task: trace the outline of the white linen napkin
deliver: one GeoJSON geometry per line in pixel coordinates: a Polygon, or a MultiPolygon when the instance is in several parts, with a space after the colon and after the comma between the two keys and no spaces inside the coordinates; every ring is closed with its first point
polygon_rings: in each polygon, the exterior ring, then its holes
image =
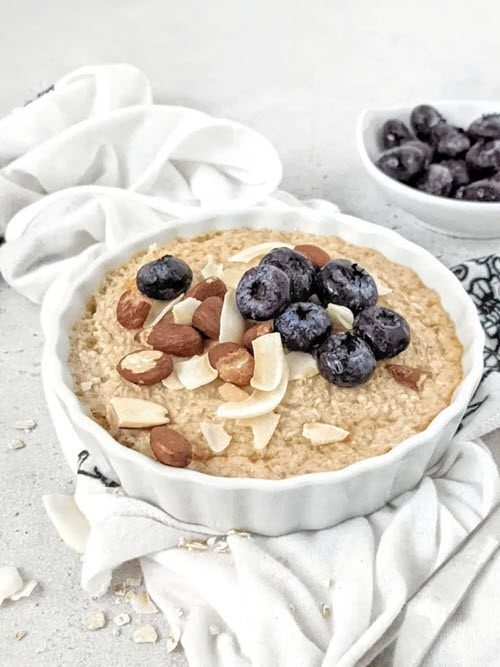
{"type": "MultiPolygon", "coordinates": [[[[143,501],[118,495],[116,483],[99,470],[67,416],[52,387],[50,370],[44,358],[42,375],[48,404],[64,453],[77,474],[76,503],[91,525],[84,558],[82,584],[93,596],[106,590],[113,568],[132,558],[140,558],[148,590],[158,606],[165,612],[192,665],[355,665],[383,634],[407,598],[493,506],[498,494],[498,474],[489,452],[482,445],[479,437],[500,425],[498,355],[498,328],[492,328],[486,314],[482,313],[490,347],[489,372],[471,408],[468,421],[454,439],[442,461],[426,475],[416,489],[397,498],[377,512],[322,531],[300,533],[274,538],[215,535],[204,527],[184,525],[143,501]],[[204,540],[212,538],[204,551],[191,551],[178,545],[180,539],[204,540]],[[174,612],[177,607],[185,610],[181,618],[174,612]]],[[[24,108],[21,124],[10,122],[11,143],[0,171],[0,195],[7,242],[0,250],[0,267],[8,283],[36,303],[50,290],[42,309],[42,319],[50,316],[50,302],[61,287],[57,277],[77,270],[103,251],[169,219],[209,205],[240,206],[273,197],[275,206],[303,205],[285,193],[273,194],[281,176],[281,164],[272,146],[255,132],[228,121],[218,121],[194,110],[149,105],[147,81],[131,67],[127,76],[115,77],[106,66],[86,69],[84,96],[107,103],[87,103],[87,119],[69,113],[56,129],[24,145],[14,137],[44,114],[58,116],[61,85],[24,108]]],[[[475,271],[492,271],[475,289],[481,300],[499,277],[495,257],[467,265],[464,281],[475,279],[475,271]]],[[[326,208],[332,204],[313,201],[309,205],[326,208]]],[[[494,642],[495,630],[487,635],[494,642]]]]}

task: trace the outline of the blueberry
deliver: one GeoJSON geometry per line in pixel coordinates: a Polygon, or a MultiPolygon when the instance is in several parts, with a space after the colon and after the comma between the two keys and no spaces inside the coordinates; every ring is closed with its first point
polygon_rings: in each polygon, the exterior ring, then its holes
{"type": "Polygon", "coordinates": [[[421,150],[424,154],[424,166],[428,167],[432,160],[434,156],[434,151],[433,147],[429,144],[424,142],[417,139],[413,139],[408,141],[403,145],[408,146],[413,146],[421,150]]]}
{"type": "Polygon", "coordinates": [[[468,136],[464,131],[447,123],[443,122],[433,127],[431,133],[431,141],[436,150],[440,155],[453,158],[458,157],[466,153],[469,149],[471,144],[468,136]]]}
{"type": "Polygon", "coordinates": [[[433,107],[429,105],[419,105],[412,110],[411,117],[411,125],[416,134],[419,139],[424,140],[430,139],[432,128],[441,123],[446,119],[433,107]]]}
{"type": "Polygon", "coordinates": [[[406,144],[384,151],[377,161],[377,166],[385,173],[389,176],[401,182],[407,182],[414,176],[422,171],[425,163],[426,157],[423,151],[418,147],[406,144]]]}
{"type": "Polygon", "coordinates": [[[443,160],[440,164],[443,166],[447,167],[450,171],[453,178],[453,188],[457,188],[470,183],[470,178],[465,161],[466,160],[460,159],[449,159],[443,160]]]}
{"type": "Polygon", "coordinates": [[[472,122],[468,130],[468,134],[475,139],[491,139],[500,138],[500,113],[493,113],[491,114],[486,114],[472,122]]]}
{"type": "Polygon", "coordinates": [[[359,265],[343,259],[336,259],[327,263],[316,275],[316,286],[319,299],[325,307],[329,303],[345,306],[351,309],[355,314],[377,302],[378,293],[375,282],[369,273],[359,265]]]}
{"type": "Polygon", "coordinates": [[[438,163],[439,164],[431,164],[427,172],[417,181],[416,186],[418,189],[427,193],[439,196],[448,196],[451,191],[453,183],[453,176],[449,168],[438,163]]]}
{"type": "Polygon", "coordinates": [[[314,278],[316,271],[315,267],[309,259],[297,251],[284,247],[275,249],[263,257],[260,263],[261,266],[274,266],[285,272],[290,281],[290,296],[292,301],[306,301],[312,293],[314,289],[314,278]]]}
{"type": "Polygon", "coordinates": [[[276,266],[268,265],[260,265],[246,271],[239,282],[236,291],[236,302],[241,314],[246,318],[258,321],[263,321],[276,318],[290,303],[290,280],[286,273],[276,266]]]}
{"type": "Polygon", "coordinates": [[[154,299],[168,301],[173,299],[187,291],[191,284],[193,276],[191,269],[183,260],[166,254],[165,256],[141,266],[137,273],[136,282],[138,290],[147,296],[154,299]]]}
{"type": "Polygon", "coordinates": [[[412,139],[412,135],[408,127],[401,121],[397,119],[389,119],[384,125],[382,129],[382,141],[384,148],[392,148],[400,145],[408,140],[412,139]]]}
{"type": "Polygon", "coordinates": [[[475,174],[485,176],[493,174],[496,171],[500,170],[500,139],[488,141],[479,141],[473,145],[467,153],[465,157],[468,168],[475,174]]]}
{"type": "Polygon", "coordinates": [[[353,332],[364,340],[371,348],[377,360],[396,356],[408,347],[411,338],[409,325],[403,316],[387,308],[373,306],[365,310],[357,316],[354,322],[353,332]]]}
{"type": "Polygon", "coordinates": [[[353,387],[365,383],[371,376],[375,370],[376,360],[369,346],[359,337],[349,332],[333,333],[322,345],[319,349],[317,355],[318,368],[321,375],[330,383],[340,387],[353,387]]]}
{"type": "Polygon", "coordinates": [[[307,302],[299,302],[291,305],[274,321],[274,330],[280,333],[284,345],[290,350],[296,350],[306,352],[323,341],[329,333],[331,328],[331,319],[323,308],[315,303],[307,302]]]}
{"type": "Polygon", "coordinates": [[[491,178],[479,180],[464,186],[458,189],[455,195],[456,199],[471,201],[494,202],[500,202],[500,179],[498,180],[494,177],[491,178]]]}

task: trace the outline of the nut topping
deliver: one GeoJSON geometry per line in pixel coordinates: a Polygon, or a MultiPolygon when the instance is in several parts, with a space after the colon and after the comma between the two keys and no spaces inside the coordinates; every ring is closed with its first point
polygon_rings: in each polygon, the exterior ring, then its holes
{"type": "Polygon", "coordinates": [[[124,397],[111,397],[110,402],[113,409],[117,427],[122,428],[146,428],[161,425],[169,422],[168,413],[167,409],[163,406],[156,403],[141,399],[124,397]]]}
{"type": "Polygon", "coordinates": [[[146,339],[147,344],[151,345],[153,348],[178,357],[189,357],[201,354],[203,349],[203,341],[200,333],[190,326],[186,325],[175,324],[167,321],[162,321],[153,327],[146,339]]]}
{"type": "Polygon", "coordinates": [[[423,383],[427,375],[426,372],[420,369],[397,364],[387,364],[386,367],[394,378],[398,383],[408,387],[417,392],[423,383]]]}
{"type": "Polygon", "coordinates": [[[151,309],[151,300],[143,295],[136,289],[127,289],[120,297],[116,310],[116,316],[118,321],[124,328],[131,329],[138,329],[143,325],[151,309]]]}
{"type": "Polygon", "coordinates": [[[242,346],[235,343],[221,343],[213,347],[208,352],[208,356],[210,363],[218,372],[221,379],[240,387],[246,386],[249,384],[254,372],[254,359],[247,349],[242,346]]]}
{"type": "Polygon", "coordinates": [[[221,279],[215,276],[212,276],[192,286],[185,296],[199,300],[197,301],[203,301],[209,297],[217,296],[218,297],[223,298],[227,291],[227,287],[221,279]]]}
{"type": "Polygon", "coordinates": [[[117,366],[118,373],[126,380],[135,384],[142,385],[152,385],[166,378],[172,373],[173,367],[173,361],[171,357],[163,352],[156,350],[138,350],[124,356],[119,362],[117,366]]]}
{"type": "Polygon", "coordinates": [[[250,352],[253,352],[253,348],[252,344],[255,339],[261,336],[272,333],[273,329],[272,322],[262,322],[252,326],[247,330],[243,336],[242,343],[250,352]]]}
{"type": "Polygon", "coordinates": [[[175,430],[166,426],[157,426],[152,429],[150,435],[150,444],[152,452],[157,460],[166,465],[174,467],[187,467],[190,463],[192,459],[192,449],[191,445],[182,434],[175,430]]]}
{"type": "Polygon", "coordinates": [[[330,261],[330,256],[322,249],[315,245],[309,244],[304,244],[302,245],[295,246],[294,250],[300,253],[308,258],[313,264],[317,268],[321,268],[330,261]]]}
{"type": "Polygon", "coordinates": [[[304,424],[302,433],[305,438],[310,440],[313,445],[323,445],[344,440],[349,434],[349,432],[335,425],[316,422],[314,423],[308,423],[304,424]]]}
{"type": "Polygon", "coordinates": [[[244,390],[237,386],[233,384],[229,383],[225,383],[218,388],[218,392],[225,401],[232,402],[236,402],[246,400],[249,396],[244,390]]]}
{"type": "Polygon", "coordinates": [[[192,321],[192,326],[204,334],[209,338],[214,339],[218,339],[220,331],[220,322],[223,303],[222,299],[217,296],[211,296],[204,299],[193,314],[192,321]]]}

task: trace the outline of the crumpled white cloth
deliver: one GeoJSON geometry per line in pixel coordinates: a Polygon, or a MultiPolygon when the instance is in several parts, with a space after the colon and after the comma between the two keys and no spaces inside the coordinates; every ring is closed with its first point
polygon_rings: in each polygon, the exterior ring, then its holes
{"type": "MultiPolygon", "coordinates": [[[[91,460],[82,465],[77,480],[76,501],[91,525],[83,566],[82,583],[93,596],[106,590],[113,568],[134,557],[140,558],[148,590],[178,633],[190,664],[208,666],[269,665],[353,665],[367,655],[411,593],[492,507],[498,494],[498,475],[490,455],[478,440],[485,431],[499,426],[499,375],[492,372],[481,389],[487,398],[454,440],[442,461],[415,488],[371,516],[357,518],[323,531],[296,534],[275,538],[227,536],[230,553],[192,552],[177,547],[179,537],[204,539],[212,533],[204,527],[182,525],[161,511],[137,499],[121,497],[103,484],[91,460]],[[221,629],[220,635],[210,634],[210,624],[221,629]],[[186,612],[180,617],[173,611],[180,607],[186,612]]],[[[218,121],[194,110],[150,105],[149,86],[141,73],[127,65],[85,68],[83,76],[69,75],[55,85],[55,90],[8,117],[5,147],[0,146],[0,219],[7,223],[6,243],[0,250],[0,268],[9,284],[32,300],[40,303],[48,289],[58,290],[57,277],[87,264],[105,249],[174,217],[221,204],[228,207],[273,200],[273,205],[290,206],[303,205],[288,194],[274,192],[281,177],[281,164],[271,144],[257,133],[229,121],[218,121]],[[37,128],[30,140],[24,136],[29,126],[37,128]]],[[[51,387],[50,369],[44,359],[43,378],[47,400],[61,444],[73,469],[77,469],[77,455],[85,448],[51,387]]],[[[313,201],[309,205],[328,208],[329,203],[313,201]]]]}

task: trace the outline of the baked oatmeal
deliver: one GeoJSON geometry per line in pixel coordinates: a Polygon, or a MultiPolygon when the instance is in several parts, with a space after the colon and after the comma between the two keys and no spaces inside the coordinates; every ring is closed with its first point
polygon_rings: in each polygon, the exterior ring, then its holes
{"type": "Polygon", "coordinates": [[[72,331],[69,364],[77,395],[94,419],[121,444],[168,464],[219,476],[279,479],[306,473],[337,470],[362,459],[383,454],[408,437],[425,429],[435,416],[449,404],[462,376],[461,364],[462,348],[452,323],[435,292],[424,285],[413,271],[390,261],[376,251],[351,245],[336,237],[267,230],[236,229],[171,242],[162,247],[153,246],[107,274],[72,331]]]}

